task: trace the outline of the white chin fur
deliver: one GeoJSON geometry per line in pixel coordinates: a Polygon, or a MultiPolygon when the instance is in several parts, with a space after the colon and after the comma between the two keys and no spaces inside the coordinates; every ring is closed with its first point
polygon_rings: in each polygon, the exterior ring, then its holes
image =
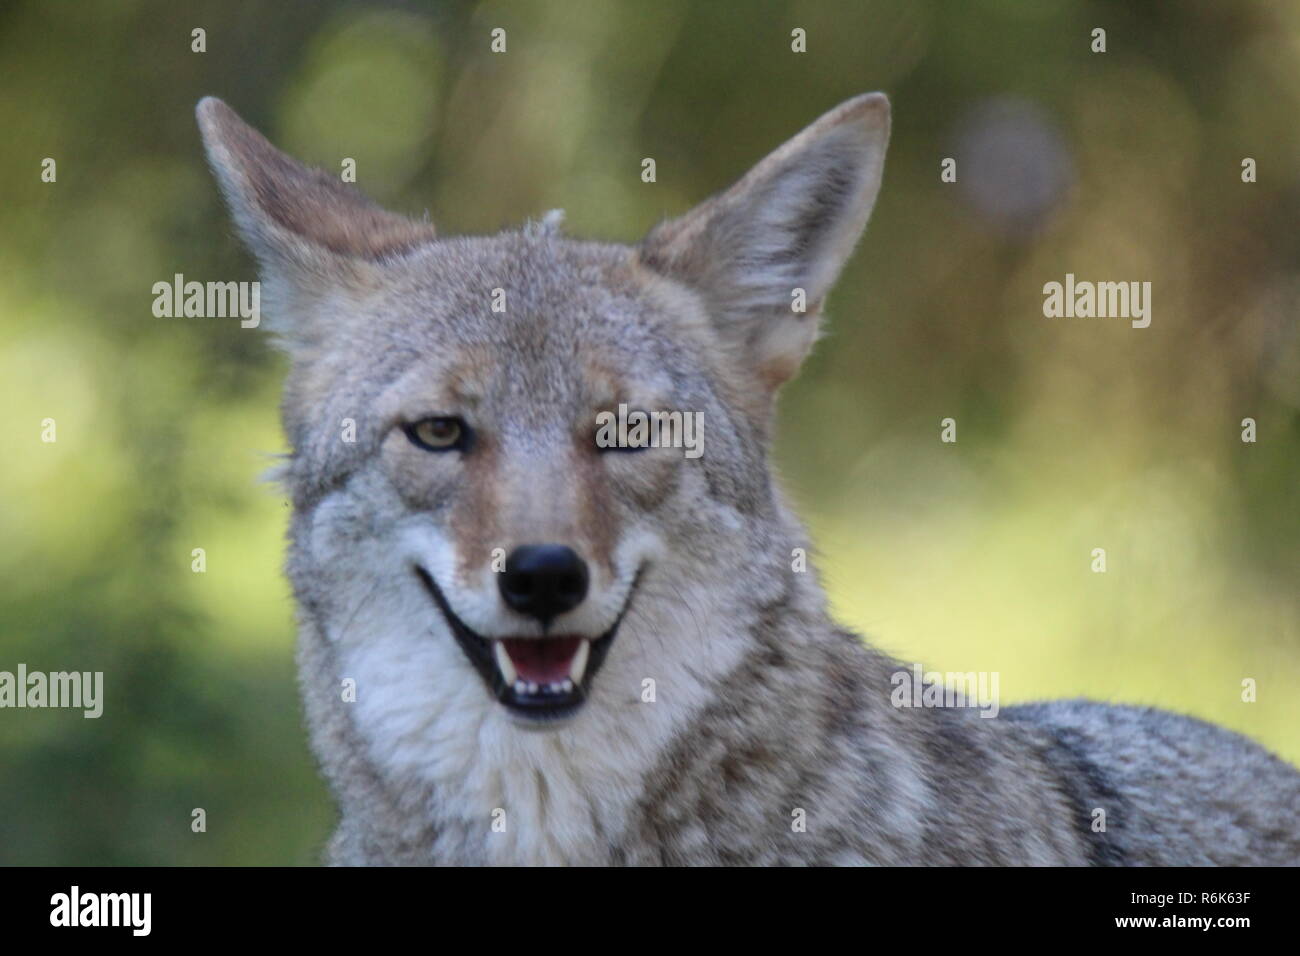
{"type": "MultiPolygon", "coordinates": [[[[362,690],[345,711],[368,757],[395,788],[425,801],[450,854],[472,851],[488,862],[556,863],[601,859],[645,782],[646,767],[653,767],[678,730],[715,693],[711,680],[733,670],[745,646],[734,617],[739,581],[681,578],[671,589],[671,602],[655,587],[639,594],[582,710],[569,719],[544,724],[519,717],[491,696],[410,569],[416,559],[438,580],[455,580],[452,550],[427,519],[406,528],[400,538],[377,538],[359,545],[349,537],[332,543],[340,625],[329,632],[338,657],[330,681],[346,675],[362,690]],[[499,834],[464,817],[498,806],[510,809],[509,830],[499,834]],[[680,704],[647,703],[640,695],[649,675],[680,704]]],[[[637,567],[648,558],[670,559],[652,548],[653,538],[626,539],[614,556],[616,567],[637,567]]],[[[584,680],[590,668],[590,643],[582,643],[570,664],[570,681],[584,680]]],[[[471,616],[477,594],[448,594],[449,601],[467,600],[471,616]]],[[[325,506],[317,509],[317,522],[332,517],[325,506]]]]}

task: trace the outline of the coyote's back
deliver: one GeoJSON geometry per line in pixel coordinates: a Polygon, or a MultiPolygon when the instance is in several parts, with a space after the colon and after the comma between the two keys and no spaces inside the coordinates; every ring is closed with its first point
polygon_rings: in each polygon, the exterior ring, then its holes
{"type": "Polygon", "coordinates": [[[890,116],[886,98],[874,93],[845,102],[770,155],[734,186],[630,247],[568,240],[555,219],[487,238],[437,238],[432,226],[383,211],[331,176],[302,168],[211,98],[197,110],[209,156],[242,234],[261,263],[264,311],[292,362],[282,407],[291,453],[283,474],[293,502],[288,569],[300,610],[299,675],[313,745],[341,807],[330,858],[337,863],[938,863],[1136,864],[1299,863],[1300,774],[1244,738],[1184,717],[1087,703],[1036,704],[986,720],[967,709],[894,707],[895,676],[904,669],[833,625],[815,574],[794,569],[812,545],[776,489],[767,460],[775,396],[816,340],[821,305],[865,225],[881,182],[890,116]]]}

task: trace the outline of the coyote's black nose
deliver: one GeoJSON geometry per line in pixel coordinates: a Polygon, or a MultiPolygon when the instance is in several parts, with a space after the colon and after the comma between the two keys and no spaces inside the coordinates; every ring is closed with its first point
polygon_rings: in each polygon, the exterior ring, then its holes
{"type": "Polygon", "coordinates": [[[589,576],[586,564],[573,549],[561,545],[528,545],[515,548],[507,558],[504,572],[499,575],[499,589],[504,600],[513,610],[538,618],[544,625],[556,616],[578,606],[586,596],[589,576]]]}

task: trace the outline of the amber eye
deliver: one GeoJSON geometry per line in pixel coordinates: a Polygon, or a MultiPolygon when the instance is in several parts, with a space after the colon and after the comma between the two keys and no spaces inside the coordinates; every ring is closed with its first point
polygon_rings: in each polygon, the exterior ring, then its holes
{"type": "Polygon", "coordinates": [[[470,433],[468,428],[461,419],[453,417],[431,417],[405,425],[404,429],[409,440],[418,447],[430,451],[464,450],[470,433]]]}

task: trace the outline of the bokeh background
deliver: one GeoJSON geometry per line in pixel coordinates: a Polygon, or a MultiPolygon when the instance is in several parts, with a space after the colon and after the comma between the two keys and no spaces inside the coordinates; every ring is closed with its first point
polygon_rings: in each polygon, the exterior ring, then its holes
{"type": "Polygon", "coordinates": [[[883,192],[868,233],[829,304],[830,334],[784,397],[777,466],[821,545],[824,573],[839,615],[893,653],[944,671],[998,670],[1004,703],[1065,694],[1153,704],[1219,721],[1300,762],[1300,337],[1300,5],[1288,2],[781,2],[191,3],[93,0],[81,3],[5,3],[0,10],[0,449],[0,670],[104,670],[107,700],[99,721],[72,711],[0,710],[0,862],[30,864],[314,863],[333,814],[304,743],[292,671],[292,607],[280,571],[287,507],[261,475],[283,448],[275,413],[284,360],[236,320],[154,318],[151,285],[178,272],[198,281],[255,278],[204,164],[192,111],[201,95],[218,94],[288,151],[330,170],[355,157],[360,187],[385,205],[432,217],[444,234],[490,232],[562,206],[573,234],[628,242],[726,184],[824,110],[861,91],[887,90],[896,119],[883,192]],[[1152,281],[1153,323],[1141,331],[1118,319],[1044,319],[1041,286],[1070,272],[1082,279],[1152,281]],[[938,441],[943,417],[958,421],[956,445],[938,441]],[[942,158],[958,159],[958,183],[940,182],[942,158]],[[488,51],[494,27],[507,29],[507,53],[488,51]],[[644,156],[657,159],[658,183],[639,180],[644,156]],[[1107,29],[1107,53],[1090,52],[1092,28],[1107,29]],[[57,183],[40,182],[42,158],[57,159],[57,183]],[[207,833],[190,832],[192,808],[207,810],[207,833]],[[1242,158],[1257,160],[1258,183],[1241,182],[1242,158]],[[1094,547],[1107,549],[1108,573],[1090,571],[1094,547]],[[1246,416],[1258,421],[1258,443],[1239,440],[1246,416]],[[207,573],[190,572],[194,547],[207,549],[207,573]],[[57,443],[40,442],[42,419],[57,420],[57,443]],[[791,52],[793,28],[806,29],[808,53],[791,52]],[[1258,681],[1258,702],[1240,701],[1245,677],[1258,681]],[[193,28],[206,29],[206,53],[191,52],[193,28]]]}

